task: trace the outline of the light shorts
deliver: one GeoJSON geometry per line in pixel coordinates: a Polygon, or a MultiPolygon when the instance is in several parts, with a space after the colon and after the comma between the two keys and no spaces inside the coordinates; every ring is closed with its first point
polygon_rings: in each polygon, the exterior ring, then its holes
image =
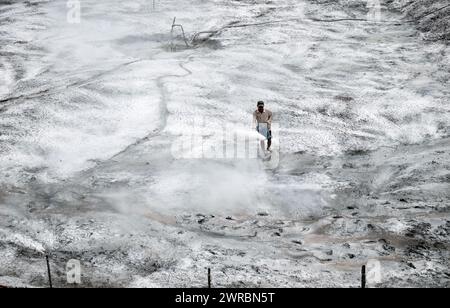
{"type": "Polygon", "coordinates": [[[272,137],[271,130],[268,129],[268,124],[266,123],[258,123],[258,124],[256,128],[258,132],[268,140],[270,140],[272,137]]]}

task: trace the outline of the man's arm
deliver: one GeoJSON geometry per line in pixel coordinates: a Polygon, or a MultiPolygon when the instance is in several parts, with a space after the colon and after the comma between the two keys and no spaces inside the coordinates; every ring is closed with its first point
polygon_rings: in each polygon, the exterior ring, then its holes
{"type": "Polygon", "coordinates": [[[252,129],[257,129],[257,123],[256,112],[253,113],[253,118],[252,129]]]}

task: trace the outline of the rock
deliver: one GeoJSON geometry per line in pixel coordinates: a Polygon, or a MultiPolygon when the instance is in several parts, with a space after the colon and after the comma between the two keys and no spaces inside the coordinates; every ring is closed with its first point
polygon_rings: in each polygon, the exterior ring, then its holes
{"type": "Polygon", "coordinates": [[[353,169],[356,167],[351,163],[346,163],[342,165],[342,168],[345,169],[353,169]]]}
{"type": "Polygon", "coordinates": [[[417,224],[409,228],[406,233],[405,236],[413,238],[417,236],[424,236],[428,234],[431,228],[431,224],[427,223],[417,223],[417,224]]]}
{"type": "Polygon", "coordinates": [[[414,269],[416,269],[415,265],[412,263],[410,262],[406,264],[408,265],[408,266],[414,269]]]}
{"type": "Polygon", "coordinates": [[[389,252],[390,253],[396,252],[394,251],[397,249],[394,249],[396,248],[388,244],[384,244],[383,247],[384,250],[389,252]]]}
{"type": "Polygon", "coordinates": [[[446,248],[446,245],[444,243],[440,242],[435,242],[433,245],[433,247],[440,250],[444,250],[445,252],[446,248]]]}
{"type": "Polygon", "coordinates": [[[258,266],[252,265],[251,267],[255,272],[259,274],[260,272],[260,268],[258,266]]]}
{"type": "Polygon", "coordinates": [[[345,102],[351,102],[355,100],[353,97],[346,95],[338,95],[334,97],[337,101],[338,100],[345,102]]]}

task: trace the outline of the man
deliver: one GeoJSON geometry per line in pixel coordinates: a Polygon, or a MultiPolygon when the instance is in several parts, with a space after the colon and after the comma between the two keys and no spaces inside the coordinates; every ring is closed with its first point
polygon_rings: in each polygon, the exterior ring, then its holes
{"type": "MultiPolygon", "coordinates": [[[[265,105],[263,101],[259,101],[257,104],[257,110],[253,114],[253,126],[256,126],[256,130],[261,134],[268,140],[267,151],[271,151],[272,137],[271,127],[273,116],[271,110],[265,109],[265,105]]],[[[265,141],[261,141],[261,146],[264,151],[265,141]]]]}

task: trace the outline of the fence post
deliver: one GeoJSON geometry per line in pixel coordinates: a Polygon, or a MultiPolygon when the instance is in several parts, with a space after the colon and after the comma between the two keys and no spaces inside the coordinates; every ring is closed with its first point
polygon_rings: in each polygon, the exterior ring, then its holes
{"type": "Polygon", "coordinates": [[[211,288],[211,282],[212,284],[211,275],[211,270],[212,269],[208,268],[208,288],[211,288]]]}
{"type": "Polygon", "coordinates": [[[361,288],[364,289],[366,288],[366,267],[367,266],[363,265],[361,271],[361,288]]]}
{"type": "Polygon", "coordinates": [[[49,256],[47,254],[46,256],[46,261],[47,267],[48,277],[49,287],[52,289],[53,288],[52,283],[51,272],[49,260],[49,256]]]}

